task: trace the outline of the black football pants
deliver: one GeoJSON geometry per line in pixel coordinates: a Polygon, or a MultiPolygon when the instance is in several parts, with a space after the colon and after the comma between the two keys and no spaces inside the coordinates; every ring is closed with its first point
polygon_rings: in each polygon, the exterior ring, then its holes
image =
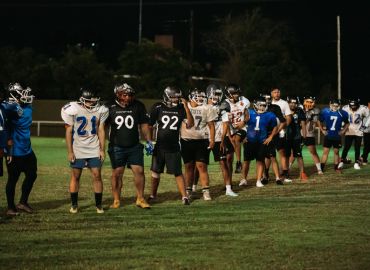
{"type": "Polygon", "coordinates": [[[364,161],[367,161],[368,159],[368,155],[370,151],[370,133],[364,133],[364,144],[362,157],[364,161]]]}
{"type": "Polygon", "coordinates": [[[355,162],[357,162],[359,160],[360,156],[360,151],[362,140],[362,136],[348,135],[346,136],[345,137],[344,146],[341,157],[344,160],[347,156],[349,150],[354,140],[355,156],[355,162]]]}

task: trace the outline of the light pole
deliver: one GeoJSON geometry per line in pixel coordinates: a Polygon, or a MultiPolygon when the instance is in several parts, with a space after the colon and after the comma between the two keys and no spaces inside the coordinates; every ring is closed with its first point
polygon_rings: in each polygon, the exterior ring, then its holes
{"type": "Polygon", "coordinates": [[[337,74],[337,84],[338,90],[337,88],[338,94],[338,99],[341,99],[341,53],[340,48],[341,50],[340,41],[341,43],[340,30],[340,16],[337,16],[337,74]]]}
{"type": "Polygon", "coordinates": [[[142,34],[142,0],[139,0],[139,21],[138,36],[138,42],[139,46],[141,44],[142,34]]]}

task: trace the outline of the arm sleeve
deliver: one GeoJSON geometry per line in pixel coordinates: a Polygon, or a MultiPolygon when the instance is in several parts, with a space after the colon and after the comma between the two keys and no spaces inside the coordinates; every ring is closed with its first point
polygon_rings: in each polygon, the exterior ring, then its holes
{"type": "Polygon", "coordinates": [[[158,117],[158,105],[156,104],[154,104],[151,109],[150,111],[149,124],[150,126],[154,126],[157,121],[158,117]]]}

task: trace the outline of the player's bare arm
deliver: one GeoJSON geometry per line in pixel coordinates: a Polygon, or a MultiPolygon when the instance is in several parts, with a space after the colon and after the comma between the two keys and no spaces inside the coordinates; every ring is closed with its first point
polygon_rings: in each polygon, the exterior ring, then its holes
{"type": "Polygon", "coordinates": [[[100,124],[98,130],[98,134],[100,151],[99,157],[101,161],[104,161],[105,157],[105,128],[104,124],[100,124]]]}
{"type": "Polygon", "coordinates": [[[140,124],[141,133],[143,134],[144,138],[146,141],[150,141],[152,140],[151,131],[151,130],[148,124],[146,123],[142,123],[144,124],[140,124]]]}
{"type": "Polygon", "coordinates": [[[306,121],[301,121],[301,127],[302,137],[305,139],[307,135],[306,132],[307,134],[306,125],[306,121]]]}
{"type": "Polygon", "coordinates": [[[185,109],[186,113],[187,120],[186,127],[189,129],[194,126],[194,119],[187,104],[188,103],[186,99],[182,98],[181,99],[182,103],[185,109]]]}
{"type": "Polygon", "coordinates": [[[66,125],[66,134],[65,132],[66,143],[68,155],[68,161],[73,162],[75,161],[75,157],[73,149],[72,138],[72,126],[68,125],[66,125]]]}
{"type": "Polygon", "coordinates": [[[209,122],[207,122],[207,124],[209,128],[210,133],[209,140],[209,144],[208,148],[211,149],[214,147],[215,141],[215,126],[213,121],[209,122]]]}
{"type": "Polygon", "coordinates": [[[290,114],[285,116],[286,120],[286,126],[290,125],[290,124],[292,121],[292,115],[290,114]]]}
{"type": "Polygon", "coordinates": [[[340,136],[341,134],[341,137],[344,133],[345,135],[345,133],[348,129],[350,124],[349,122],[345,124],[342,129],[339,133],[340,136]]]}
{"type": "Polygon", "coordinates": [[[278,131],[278,128],[279,127],[275,126],[272,131],[270,135],[267,137],[263,143],[263,144],[268,145],[272,140],[276,133],[277,135],[278,131]]]}

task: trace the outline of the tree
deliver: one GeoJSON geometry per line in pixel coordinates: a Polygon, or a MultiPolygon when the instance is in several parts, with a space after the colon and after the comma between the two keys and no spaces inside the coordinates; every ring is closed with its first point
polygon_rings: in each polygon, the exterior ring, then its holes
{"type": "Polygon", "coordinates": [[[261,15],[260,9],[255,9],[238,17],[232,17],[230,14],[224,18],[218,19],[216,30],[208,33],[204,36],[204,44],[216,55],[220,56],[222,60],[219,71],[219,76],[227,81],[238,83],[245,90],[245,94],[253,96],[260,92],[269,90],[273,87],[277,87],[283,90],[285,94],[290,95],[308,91],[311,81],[311,77],[307,69],[301,60],[293,36],[294,36],[285,23],[274,21],[261,15]]]}
{"type": "Polygon", "coordinates": [[[195,64],[191,65],[182,55],[179,51],[172,49],[166,48],[160,45],[144,39],[139,46],[138,44],[132,42],[128,42],[126,48],[121,53],[118,60],[120,67],[116,74],[120,75],[127,74],[138,76],[136,77],[140,78],[131,82],[136,89],[141,89],[138,93],[139,96],[151,98],[156,98],[160,97],[164,88],[169,85],[175,85],[181,89],[187,89],[189,76],[193,73],[199,73],[200,71],[199,65],[195,64]]]}

